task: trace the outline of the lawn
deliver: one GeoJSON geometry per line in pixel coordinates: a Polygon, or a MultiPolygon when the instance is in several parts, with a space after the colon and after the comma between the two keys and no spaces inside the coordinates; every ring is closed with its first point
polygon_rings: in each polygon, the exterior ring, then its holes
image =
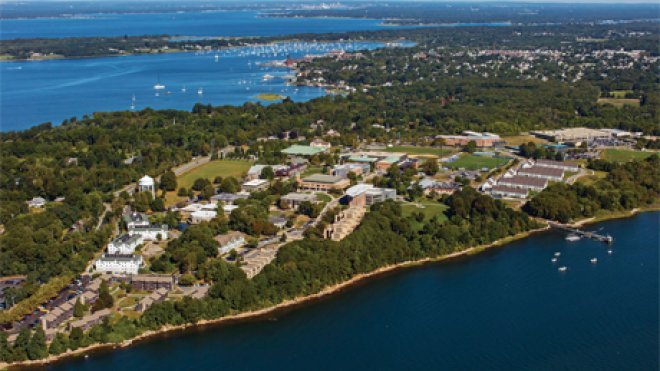
{"type": "MultiPolygon", "coordinates": [[[[444,204],[428,200],[424,200],[419,202],[407,203],[401,205],[402,211],[402,215],[405,217],[412,215],[413,213],[417,213],[422,212],[425,216],[424,221],[428,221],[434,216],[438,216],[439,221],[446,221],[447,218],[444,212],[448,207],[444,204]]],[[[414,221],[413,224],[416,229],[420,229],[424,222],[420,223],[414,221]]]]}
{"type": "Polygon", "coordinates": [[[609,161],[618,162],[626,162],[628,161],[644,159],[652,155],[655,152],[644,152],[632,150],[618,149],[608,149],[604,151],[604,159],[609,161]]]}
{"type": "MultiPolygon", "coordinates": [[[[250,161],[236,160],[216,160],[204,164],[189,171],[177,177],[177,190],[182,187],[189,189],[193,185],[195,180],[199,178],[206,178],[212,182],[216,176],[229,177],[227,176],[241,177],[245,174],[252,164],[250,161]]],[[[166,199],[166,205],[171,205],[186,199],[185,197],[180,197],[176,195],[176,191],[172,192],[168,192],[166,199]]]]}
{"type": "Polygon", "coordinates": [[[598,104],[610,104],[618,108],[620,108],[626,105],[637,107],[641,106],[640,105],[640,101],[639,99],[629,98],[599,98],[597,101],[598,104]]]}
{"type": "Polygon", "coordinates": [[[211,181],[213,181],[216,176],[229,177],[227,176],[241,177],[251,167],[252,163],[248,161],[238,160],[215,160],[207,163],[193,169],[177,177],[177,187],[180,188],[182,187],[189,188],[193,185],[194,181],[199,178],[205,178],[211,181]]]}
{"type": "Polygon", "coordinates": [[[601,171],[594,171],[594,174],[586,175],[581,177],[576,181],[578,182],[585,185],[592,185],[607,176],[607,172],[601,171]]]}
{"type": "Polygon", "coordinates": [[[315,174],[322,173],[323,171],[323,167],[321,166],[314,165],[310,165],[302,172],[301,176],[302,178],[315,174]]]}
{"type": "Polygon", "coordinates": [[[538,144],[545,144],[549,142],[544,139],[535,137],[530,135],[518,135],[514,136],[501,137],[508,145],[517,146],[531,142],[538,144]]]}
{"type": "Polygon", "coordinates": [[[401,152],[406,153],[410,155],[429,155],[433,156],[442,157],[455,152],[455,150],[450,148],[424,147],[426,146],[394,146],[386,148],[385,152],[401,152]]]}
{"type": "Polygon", "coordinates": [[[615,91],[611,91],[609,95],[613,98],[625,98],[627,94],[634,92],[631,90],[613,90],[615,91]]]}
{"type": "Polygon", "coordinates": [[[452,162],[443,163],[443,165],[448,167],[457,169],[462,168],[470,170],[477,170],[483,168],[493,169],[497,167],[502,166],[509,162],[509,159],[500,158],[484,156],[480,156],[469,154],[462,154],[460,158],[456,161],[452,162]]]}

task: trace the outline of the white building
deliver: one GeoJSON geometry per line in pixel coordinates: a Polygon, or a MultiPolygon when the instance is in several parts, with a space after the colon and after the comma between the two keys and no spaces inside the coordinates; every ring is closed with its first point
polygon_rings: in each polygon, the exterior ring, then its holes
{"type": "Polygon", "coordinates": [[[361,183],[351,187],[346,190],[346,195],[353,199],[361,195],[365,194],[365,202],[367,206],[372,205],[376,203],[383,202],[389,199],[395,199],[397,194],[395,189],[387,188],[377,188],[370,184],[365,184],[361,183]]]}
{"type": "Polygon", "coordinates": [[[269,186],[269,181],[264,179],[254,179],[243,183],[242,187],[244,191],[249,192],[253,192],[266,190],[269,186]]]}
{"type": "Polygon", "coordinates": [[[210,221],[215,218],[216,218],[217,214],[217,211],[205,210],[200,210],[198,211],[192,212],[190,215],[192,224],[198,224],[202,222],[206,222],[210,221]]]}
{"type": "Polygon", "coordinates": [[[238,249],[246,244],[245,236],[239,232],[230,232],[229,234],[216,236],[215,239],[218,242],[219,246],[218,250],[220,255],[228,254],[232,249],[238,249]]]}
{"type": "Polygon", "coordinates": [[[34,197],[33,199],[26,201],[28,207],[33,208],[41,208],[45,206],[46,202],[47,201],[43,198],[41,197],[34,197]]]}
{"type": "Polygon", "coordinates": [[[155,185],[155,180],[151,177],[147,175],[143,176],[138,182],[138,190],[141,192],[151,192],[154,197],[155,197],[156,192],[155,185]]]}
{"type": "Polygon", "coordinates": [[[139,236],[143,239],[152,241],[160,239],[165,241],[168,237],[168,225],[164,224],[150,224],[152,225],[141,226],[143,225],[133,227],[128,229],[128,233],[132,236],[139,236]]]}
{"type": "Polygon", "coordinates": [[[143,264],[142,256],[138,255],[115,255],[105,254],[95,262],[95,267],[96,271],[114,274],[138,274],[139,269],[143,264]]]}
{"type": "Polygon", "coordinates": [[[137,226],[150,226],[149,216],[147,214],[135,212],[124,214],[123,219],[125,223],[127,228],[130,229],[137,226]]]}
{"type": "Polygon", "coordinates": [[[133,235],[125,234],[118,237],[111,241],[108,245],[108,250],[107,248],[109,254],[120,254],[124,255],[128,254],[132,254],[139,245],[143,243],[143,238],[139,235],[133,235]]]}

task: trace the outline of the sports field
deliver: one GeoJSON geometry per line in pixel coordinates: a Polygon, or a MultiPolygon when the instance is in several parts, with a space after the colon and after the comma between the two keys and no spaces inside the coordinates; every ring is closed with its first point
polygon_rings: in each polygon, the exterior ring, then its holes
{"type": "Polygon", "coordinates": [[[446,148],[429,147],[421,146],[392,146],[394,147],[389,147],[384,151],[389,152],[401,152],[406,153],[410,155],[429,155],[433,156],[442,157],[456,151],[454,149],[446,148]]]}
{"type": "Polygon", "coordinates": [[[443,165],[451,168],[458,169],[462,168],[470,170],[476,170],[484,168],[493,169],[497,167],[505,165],[510,159],[496,158],[497,157],[480,156],[469,154],[461,154],[460,158],[456,161],[452,162],[443,163],[443,165]]]}
{"type": "Polygon", "coordinates": [[[652,155],[654,152],[646,152],[630,150],[622,149],[608,149],[604,151],[604,159],[609,161],[618,162],[625,162],[635,160],[644,159],[652,155]]]}
{"type": "Polygon", "coordinates": [[[251,166],[253,162],[241,160],[218,160],[214,161],[211,161],[183,174],[177,178],[177,188],[185,187],[189,189],[197,178],[206,178],[212,182],[216,176],[226,177],[230,176],[239,177],[246,173],[251,166]]]}

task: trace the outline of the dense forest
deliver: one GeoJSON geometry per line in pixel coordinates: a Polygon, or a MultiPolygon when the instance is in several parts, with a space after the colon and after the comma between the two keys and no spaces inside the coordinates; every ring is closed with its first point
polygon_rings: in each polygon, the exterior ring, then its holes
{"type": "Polygon", "coordinates": [[[619,164],[600,160],[592,161],[588,166],[594,170],[607,171],[606,177],[592,184],[586,185],[580,182],[570,185],[563,183],[556,183],[545,189],[526,204],[523,209],[531,215],[558,221],[565,223],[576,219],[595,216],[601,211],[613,212],[648,206],[656,202],[660,194],[660,157],[656,154],[646,159],[619,164]]]}

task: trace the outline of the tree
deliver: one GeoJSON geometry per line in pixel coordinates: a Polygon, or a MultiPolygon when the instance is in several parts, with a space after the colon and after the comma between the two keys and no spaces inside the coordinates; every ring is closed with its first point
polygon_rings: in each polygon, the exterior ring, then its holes
{"type": "Polygon", "coordinates": [[[5,362],[9,363],[11,361],[12,355],[10,347],[8,343],[7,337],[7,333],[4,331],[0,331],[0,362],[5,362]]]}
{"type": "Polygon", "coordinates": [[[213,184],[217,185],[221,184],[221,183],[223,179],[223,177],[221,176],[216,176],[213,181],[213,184]]]}
{"type": "Polygon", "coordinates": [[[209,200],[215,193],[215,189],[213,185],[209,184],[208,184],[202,189],[201,194],[201,196],[205,199],[209,200]]]}
{"type": "Polygon", "coordinates": [[[275,175],[275,174],[272,167],[271,166],[267,166],[263,168],[261,173],[260,175],[260,179],[266,179],[270,180],[274,179],[275,175]]]}
{"type": "Polygon", "coordinates": [[[163,199],[164,198],[157,197],[159,198],[155,198],[151,203],[151,210],[158,212],[164,211],[166,210],[165,203],[163,199]]]}
{"type": "Polygon", "coordinates": [[[200,191],[207,185],[211,183],[205,178],[199,178],[195,180],[193,184],[192,189],[196,191],[200,191]]]}
{"type": "Polygon", "coordinates": [[[84,346],[86,342],[85,334],[84,333],[80,327],[74,327],[71,331],[69,335],[69,348],[73,350],[75,350],[82,346],[84,346]]]}
{"type": "Polygon", "coordinates": [[[46,343],[46,338],[44,330],[41,326],[37,326],[37,327],[28,345],[27,351],[29,360],[35,360],[45,358],[48,354],[48,349],[46,343]]]}
{"type": "Polygon", "coordinates": [[[219,188],[221,192],[231,193],[235,193],[239,191],[240,188],[237,180],[233,177],[230,176],[223,179],[219,188]]]}
{"type": "Polygon", "coordinates": [[[104,279],[101,283],[99,290],[99,297],[94,304],[92,309],[95,312],[102,309],[108,308],[112,308],[114,304],[114,299],[109,291],[109,287],[106,281],[104,279]]]}
{"type": "Polygon", "coordinates": [[[152,196],[151,192],[139,192],[134,195],[134,201],[133,205],[135,209],[139,212],[146,212],[150,207],[152,200],[152,196]]]}
{"type": "Polygon", "coordinates": [[[463,150],[468,153],[473,153],[476,151],[477,147],[476,142],[472,140],[471,139],[463,148],[463,150]]]}
{"type": "Polygon", "coordinates": [[[309,201],[303,201],[299,204],[298,209],[298,213],[308,216],[312,218],[316,218],[320,212],[320,208],[318,204],[314,204],[309,201]]]}
{"type": "Polygon", "coordinates": [[[15,361],[23,361],[28,359],[28,354],[27,352],[31,337],[30,330],[27,328],[22,328],[20,331],[18,336],[14,343],[12,350],[12,359],[15,361]]]}
{"type": "Polygon", "coordinates": [[[435,175],[439,170],[439,166],[436,158],[431,158],[426,160],[422,166],[422,171],[426,174],[430,176],[435,175]]]}
{"type": "Polygon", "coordinates": [[[69,342],[67,336],[59,331],[53,340],[50,345],[49,349],[49,353],[53,355],[57,355],[66,352],[69,346],[69,342]]]}
{"type": "Polygon", "coordinates": [[[77,299],[75,304],[73,313],[75,317],[80,318],[82,318],[84,315],[86,310],[85,305],[81,303],[80,299],[77,299]]]}
{"type": "Polygon", "coordinates": [[[192,286],[195,282],[196,281],[194,276],[192,274],[186,273],[187,274],[183,274],[179,279],[178,283],[182,286],[192,286]]]}
{"type": "Polygon", "coordinates": [[[177,180],[176,176],[174,172],[170,170],[162,175],[160,179],[160,188],[166,191],[173,191],[176,189],[177,185],[177,180]]]}
{"type": "Polygon", "coordinates": [[[188,191],[185,187],[180,187],[177,193],[177,196],[182,197],[187,197],[188,195],[188,191]]]}

